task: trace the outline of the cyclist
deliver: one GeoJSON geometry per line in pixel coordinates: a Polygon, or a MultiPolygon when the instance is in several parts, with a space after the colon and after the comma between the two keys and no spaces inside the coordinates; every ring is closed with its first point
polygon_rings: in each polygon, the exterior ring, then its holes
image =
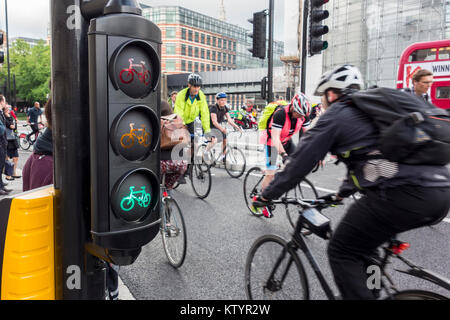
{"type": "Polygon", "coordinates": [[[193,135],[195,131],[195,119],[200,116],[204,133],[209,133],[210,129],[210,117],[209,110],[206,98],[204,94],[200,89],[202,83],[202,79],[199,74],[191,73],[188,78],[188,87],[179,92],[175,101],[174,112],[180,116],[187,127],[191,135],[193,135]]]}
{"type": "Polygon", "coordinates": [[[35,102],[33,107],[28,110],[27,117],[27,124],[31,126],[32,132],[26,136],[27,140],[30,141],[30,137],[35,133],[36,137],[39,132],[39,125],[42,121],[42,110],[41,110],[39,102],[35,102]],[[40,119],[39,123],[38,119],[40,119]]]}
{"type": "MultiPolygon", "coordinates": [[[[265,175],[262,182],[262,191],[271,183],[278,168],[276,165],[278,154],[282,157],[284,163],[289,155],[294,151],[295,146],[291,139],[293,135],[299,132],[302,128],[307,127],[310,123],[311,103],[304,94],[300,92],[294,96],[290,104],[282,100],[277,101],[278,106],[267,121],[268,125],[266,130],[260,132],[260,143],[264,144],[266,159],[266,168],[265,175]]],[[[265,218],[273,218],[273,209],[270,205],[261,209],[265,218]]]]}
{"type": "Polygon", "coordinates": [[[218,142],[217,139],[221,137],[222,139],[222,155],[218,159],[219,162],[223,160],[225,156],[226,152],[227,140],[227,129],[221,125],[224,121],[226,119],[228,123],[236,129],[242,132],[242,129],[236,125],[234,121],[229,114],[229,109],[226,104],[227,104],[227,95],[225,92],[221,92],[216,95],[216,104],[212,105],[209,107],[211,123],[210,121],[210,127],[213,128],[211,143],[208,146],[207,150],[209,150],[218,142]]]}
{"type": "Polygon", "coordinates": [[[352,194],[357,189],[364,189],[364,196],[350,207],[335,231],[328,247],[328,253],[331,269],[343,299],[375,299],[374,293],[367,287],[367,268],[364,257],[371,254],[381,245],[399,233],[433,223],[447,214],[450,207],[450,172],[445,166],[427,165],[409,165],[391,162],[384,159],[369,160],[363,156],[377,152],[378,131],[367,115],[352,106],[351,94],[363,88],[363,80],[360,72],[355,66],[345,65],[323,74],[314,94],[322,96],[323,107],[327,109],[312,129],[308,131],[293,154],[282,172],[278,173],[273,181],[255,201],[253,205],[270,205],[270,199],[275,199],[298,184],[329,151],[338,156],[348,167],[348,177],[337,194],[331,194],[321,198],[339,200],[352,194]]]}

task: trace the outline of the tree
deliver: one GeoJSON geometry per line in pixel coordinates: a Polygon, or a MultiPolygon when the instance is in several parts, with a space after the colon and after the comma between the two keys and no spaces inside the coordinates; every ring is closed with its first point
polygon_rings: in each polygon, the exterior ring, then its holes
{"type": "MultiPolygon", "coordinates": [[[[50,80],[51,71],[50,58],[50,48],[42,39],[33,48],[23,40],[19,39],[10,47],[10,61],[11,75],[15,73],[16,79],[16,87],[17,97],[26,101],[30,104],[37,101],[45,103],[49,92],[49,88],[48,84],[50,80]]],[[[6,78],[8,73],[7,68],[7,64],[4,64],[0,73],[1,80],[6,78]]]]}

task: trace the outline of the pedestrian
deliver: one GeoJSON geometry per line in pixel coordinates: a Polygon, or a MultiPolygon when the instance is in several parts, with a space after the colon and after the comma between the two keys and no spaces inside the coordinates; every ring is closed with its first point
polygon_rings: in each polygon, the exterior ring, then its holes
{"type": "Polygon", "coordinates": [[[430,71],[426,69],[420,69],[414,73],[412,79],[413,87],[404,89],[404,91],[409,92],[418,96],[422,98],[427,102],[431,102],[430,96],[429,96],[428,92],[433,82],[433,73],[430,71]]]}
{"type": "Polygon", "coordinates": [[[173,107],[171,108],[174,108],[176,100],[177,95],[177,91],[173,91],[173,93],[172,91],[167,102],[173,107]]]}
{"type": "Polygon", "coordinates": [[[7,143],[6,132],[6,120],[3,113],[3,110],[6,106],[6,101],[4,96],[0,94],[0,196],[5,196],[9,194],[12,190],[5,187],[7,184],[3,180],[2,175],[6,160],[7,143]]]}
{"type": "Polygon", "coordinates": [[[27,160],[23,169],[22,176],[23,174],[23,192],[30,190],[53,184],[53,151],[52,128],[52,124],[51,109],[52,103],[50,98],[45,106],[45,116],[47,120],[47,126],[42,135],[39,136],[34,146],[34,152],[27,160]]]}
{"type": "MultiPolygon", "coordinates": [[[[6,125],[7,147],[7,153],[8,161],[12,160],[13,168],[12,172],[6,172],[6,180],[11,181],[15,179],[22,178],[16,174],[19,158],[18,150],[19,146],[16,135],[17,123],[12,114],[11,106],[8,105],[4,110],[4,114],[6,122],[5,125],[6,125]]],[[[8,165],[8,163],[5,164],[8,165]]]]}
{"type": "Polygon", "coordinates": [[[34,107],[29,109],[27,115],[27,122],[31,127],[32,131],[31,133],[27,135],[27,140],[30,141],[30,137],[35,133],[36,137],[39,132],[39,123],[42,123],[42,109],[41,111],[39,102],[34,102],[34,107]]]}

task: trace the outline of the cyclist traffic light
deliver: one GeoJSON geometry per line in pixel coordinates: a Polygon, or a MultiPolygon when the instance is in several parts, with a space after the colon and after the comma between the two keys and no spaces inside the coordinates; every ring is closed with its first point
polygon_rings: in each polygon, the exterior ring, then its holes
{"type": "Polygon", "coordinates": [[[133,263],[139,254],[142,246],[150,242],[159,232],[160,164],[159,138],[160,134],[160,71],[161,31],[156,25],[141,16],[141,10],[134,0],[110,0],[105,8],[103,16],[91,20],[89,31],[89,61],[91,160],[91,231],[93,242],[90,252],[117,265],[125,265],[133,263]]]}
{"type": "Polygon", "coordinates": [[[328,26],[322,24],[322,21],[329,17],[329,12],[322,9],[323,5],[329,2],[329,0],[311,0],[310,3],[309,28],[309,52],[310,56],[321,53],[324,50],[328,48],[328,42],[322,40],[322,36],[329,32],[328,26]]]}
{"type": "Polygon", "coordinates": [[[253,32],[249,35],[253,40],[252,49],[248,49],[252,54],[253,57],[256,57],[261,59],[265,59],[266,55],[266,41],[267,19],[267,14],[265,9],[264,11],[253,13],[253,19],[249,19],[248,21],[253,24],[253,32]]]}

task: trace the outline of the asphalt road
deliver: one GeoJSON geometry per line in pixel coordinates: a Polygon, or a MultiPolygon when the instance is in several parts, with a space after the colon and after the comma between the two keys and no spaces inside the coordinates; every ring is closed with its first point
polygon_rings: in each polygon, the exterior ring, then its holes
{"type": "MultiPolygon", "coordinates": [[[[245,207],[242,190],[243,178],[231,179],[223,169],[213,169],[213,184],[211,194],[204,200],[200,200],[195,197],[190,185],[182,185],[174,192],[174,196],[182,207],[187,226],[188,244],[187,256],[183,266],[176,271],[168,263],[162,247],[160,234],[149,244],[143,248],[141,255],[133,265],[121,268],[120,277],[136,299],[190,299],[194,300],[225,299],[246,299],[244,288],[244,269],[247,253],[255,239],[265,234],[273,233],[288,239],[292,231],[282,207],[277,208],[274,219],[269,219],[253,217],[245,207]]],[[[450,224],[445,221],[436,226],[418,229],[402,234],[399,238],[410,243],[412,247],[403,254],[418,264],[450,278],[448,263],[450,259],[450,224]]],[[[321,193],[337,189],[345,172],[345,167],[329,164],[322,170],[309,176],[321,193]]],[[[326,242],[315,236],[309,236],[309,244],[328,281],[333,282],[325,252],[326,242]]],[[[400,288],[418,288],[436,290],[435,286],[393,271],[395,281],[400,288]]],[[[333,227],[338,224],[351,200],[346,200],[346,206],[327,209],[324,213],[331,219],[333,227]]],[[[308,269],[312,299],[325,299],[326,297],[311,270],[308,269]]],[[[332,283],[332,287],[336,292],[336,287],[332,283]]],[[[400,266],[395,263],[392,267],[400,266]]],[[[437,291],[445,294],[444,290],[437,291]]]]}

